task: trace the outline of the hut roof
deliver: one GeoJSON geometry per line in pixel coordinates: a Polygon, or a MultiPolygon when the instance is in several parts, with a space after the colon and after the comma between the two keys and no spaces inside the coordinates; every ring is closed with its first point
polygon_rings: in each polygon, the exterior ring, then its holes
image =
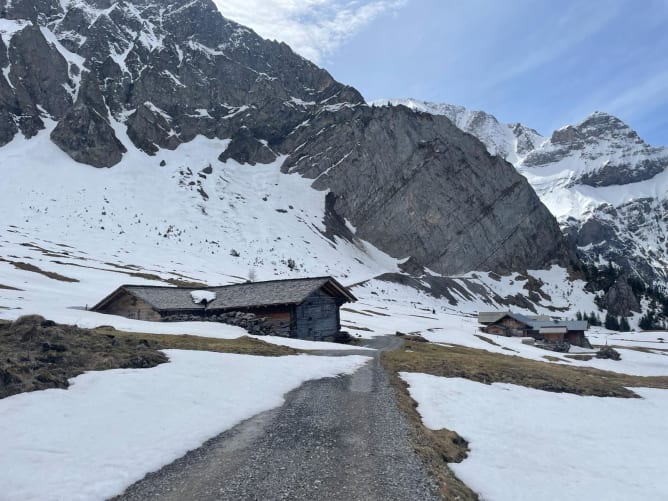
{"type": "Polygon", "coordinates": [[[315,291],[321,289],[325,292],[346,302],[356,301],[355,297],[342,285],[331,277],[315,277],[317,278],[294,279],[253,282],[223,286],[190,288],[184,287],[133,285],[122,285],[92,308],[95,311],[105,308],[116,296],[124,291],[133,295],[149,304],[158,311],[188,310],[231,310],[243,308],[279,305],[299,304],[315,291]],[[202,292],[207,291],[215,294],[215,299],[209,302],[194,302],[192,291],[202,292]]]}

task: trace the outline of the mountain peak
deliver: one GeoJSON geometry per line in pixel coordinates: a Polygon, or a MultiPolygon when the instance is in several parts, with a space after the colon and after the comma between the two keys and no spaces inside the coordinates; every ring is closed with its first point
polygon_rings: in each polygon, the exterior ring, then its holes
{"type": "Polygon", "coordinates": [[[606,144],[615,149],[625,148],[631,145],[647,146],[637,133],[618,117],[605,112],[595,111],[576,125],[568,125],[554,131],[550,140],[551,144],[581,149],[587,145],[606,144]]]}

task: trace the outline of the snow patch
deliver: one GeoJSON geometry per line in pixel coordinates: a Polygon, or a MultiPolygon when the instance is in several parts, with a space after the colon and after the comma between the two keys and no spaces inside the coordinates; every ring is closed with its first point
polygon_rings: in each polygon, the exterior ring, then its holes
{"type": "Polygon", "coordinates": [[[544,500],[589,500],[668,499],[668,484],[657,479],[663,478],[668,467],[665,451],[668,429],[665,425],[665,416],[668,411],[668,390],[633,388],[643,399],[605,398],[546,392],[514,385],[496,383],[489,385],[458,378],[445,378],[413,373],[401,373],[401,377],[410,385],[410,394],[418,403],[418,410],[426,426],[434,430],[445,428],[456,431],[469,442],[470,456],[461,463],[449,465],[459,478],[485,499],[512,501],[529,497],[544,500]],[[493,419],[488,413],[494,408],[493,419]]]}
{"type": "Polygon", "coordinates": [[[116,495],[151,471],[156,471],[211,438],[258,413],[283,405],[283,395],[307,380],[352,373],[370,359],[363,356],[329,357],[309,356],[263,357],[205,352],[166,350],[171,361],[151,369],[121,369],[90,372],[72,379],[69,390],[52,389],[16,395],[0,400],[0,482],[3,499],[59,500],[64,499],[107,499],[116,495]]]}
{"type": "Polygon", "coordinates": [[[216,299],[216,293],[212,291],[200,290],[192,291],[190,293],[192,299],[195,304],[200,304],[204,303],[204,305],[210,303],[216,299]]]}

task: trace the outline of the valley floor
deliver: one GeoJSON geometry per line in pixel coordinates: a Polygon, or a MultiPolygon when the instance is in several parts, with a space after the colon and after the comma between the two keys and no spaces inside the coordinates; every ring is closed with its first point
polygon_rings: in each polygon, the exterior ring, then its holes
{"type": "MultiPolygon", "coordinates": [[[[548,499],[556,492],[568,492],[570,500],[598,498],[598,489],[605,489],[610,499],[666,499],[659,481],[668,469],[660,444],[668,443],[668,428],[662,425],[668,412],[668,349],[666,332],[614,333],[598,328],[587,333],[593,345],[613,345],[622,355],[621,361],[595,359],[587,349],[561,355],[521,343],[520,339],[484,335],[479,331],[475,317],[477,311],[503,308],[476,294],[458,296],[456,305],[404,286],[373,279],[353,289],[359,301],[342,309],[342,326],[361,342],[394,332],[421,334],[429,346],[482,363],[488,354],[496,364],[512,368],[513,377],[494,383],[497,372],[484,365],[458,373],[424,375],[420,365],[404,372],[420,414],[425,426],[457,432],[469,445],[468,457],[451,466],[467,485],[487,499],[506,499],[496,486],[511,484],[516,498],[548,499]],[[601,369],[615,374],[615,392],[634,391],[640,398],[587,397],[526,388],[526,362],[539,364],[548,371],[601,369]],[[637,378],[651,378],[653,389],[644,389],[637,378]],[[604,487],[592,477],[608,479],[604,487]]],[[[0,484],[7,499],[101,499],[121,493],[125,488],[258,413],[269,412],[273,419],[292,419],[295,404],[306,405],[316,387],[330,392],[336,405],[365,402],[387,395],[382,379],[367,378],[369,353],[358,348],[353,356],[343,351],[342,357],[288,356],[273,358],[168,349],[170,362],[151,369],[122,369],[87,373],[72,379],[69,390],[46,390],[0,398],[0,484]]],[[[177,249],[140,245],[145,252],[104,251],[92,245],[75,248],[58,240],[36,239],[32,230],[7,227],[0,240],[0,318],[10,320],[34,312],[52,320],[88,328],[109,324],[120,330],[163,335],[187,334],[233,340],[247,333],[240,328],[210,323],[151,323],[98,314],[84,309],[124,282],[156,284],[171,280],[222,282],[243,280],[244,271],[225,263],[224,272],[212,272],[204,266],[206,259],[177,262],[177,249]]],[[[563,269],[535,271],[551,298],[537,312],[550,314],[549,305],[555,305],[563,316],[594,309],[593,297],[568,280],[563,269]]],[[[314,430],[314,439],[335,435],[343,443],[359,436],[348,428],[357,429],[371,441],[386,440],[375,431],[377,415],[356,405],[350,411],[357,420],[340,429],[314,430]]],[[[517,275],[491,279],[480,274],[479,287],[499,293],[521,294],[526,282],[517,275]]],[[[358,471],[346,455],[327,457],[328,446],[322,443],[299,454],[322,453],[324,469],[344,466],[351,474],[358,471]]],[[[337,345],[263,336],[264,341],[305,349],[342,349],[337,345]]],[[[269,452],[272,436],[260,433],[251,443],[269,452]]],[[[247,473],[259,482],[259,473],[251,469],[258,455],[239,469],[239,480],[247,473]]],[[[314,261],[294,275],[327,273],[314,261]]],[[[363,281],[378,270],[358,271],[344,282],[363,281]]],[[[402,354],[419,351],[416,343],[408,343],[402,354]]],[[[589,379],[575,375],[569,382],[577,386],[589,379]]],[[[324,401],[310,412],[327,411],[324,401]]],[[[308,418],[300,426],[315,426],[308,418]]],[[[282,468],[278,458],[271,467],[282,468]]]]}

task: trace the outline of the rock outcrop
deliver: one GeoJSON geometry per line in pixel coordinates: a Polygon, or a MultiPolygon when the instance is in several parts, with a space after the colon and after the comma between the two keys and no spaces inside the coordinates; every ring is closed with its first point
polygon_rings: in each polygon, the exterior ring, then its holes
{"type": "Polygon", "coordinates": [[[522,176],[518,175],[512,166],[498,157],[492,157],[474,137],[463,133],[446,118],[412,111],[404,107],[379,107],[356,106],[332,111],[323,110],[306,126],[296,129],[281,146],[287,151],[298,150],[289,156],[283,167],[285,172],[298,172],[314,180],[313,187],[332,190],[337,196],[335,210],[357,227],[357,234],[397,257],[412,256],[418,263],[441,273],[450,274],[474,269],[506,271],[541,266],[553,262],[565,264],[572,258],[561,236],[558,225],[522,176]]]}

